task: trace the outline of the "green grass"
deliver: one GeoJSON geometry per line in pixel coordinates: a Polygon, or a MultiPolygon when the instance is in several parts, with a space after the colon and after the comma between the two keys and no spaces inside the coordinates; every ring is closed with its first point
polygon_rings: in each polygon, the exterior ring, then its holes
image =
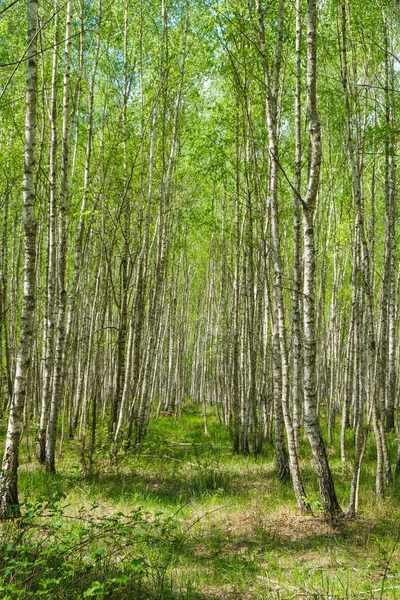
{"type": "MultiPolygon", "coordinates": [[[[2,524],[0,562],[0,599],[35,598],[94,598],[151,600],[264,599],[315,598],[321,599],[374,598],[400,598],[400,523],[398,519],[400,500],[398,490],[393,486],[385,500],[378,502],[374,496],[374,452],[368,449],[361,479],[360,512],[356,520],[332,524],[325,522],[320,513],[318,488],[308,446],[304,441],[302,468],[306,490],[316,517],[297,516],[294,496],[290,485],[281,485],[275,476],[273,448],[267,446],[258,458],[232,456],[229,436],[213,414],[208,418],[209,437],[204,437],[202,417],[197,408],[188,406],[181,420],[165,417],[151,423],[149,434],[139,451],[121,453],[116,461],[110,465],[107,435],[100,436],[93,470],[87,474],[80,464],[80,446],[77,440],[65,441],[58,461],[59,475],[50,476],[28,458],[26,438],[21,451],[20,490],[24,516],[21,523],[2,524]]],[[[345,509],[349,494],[350,468],[341,468],[337,438],[329,454],[340,501],[345,509]]],[[[394,457],[395,438],[390,441],[394,457]]]]}

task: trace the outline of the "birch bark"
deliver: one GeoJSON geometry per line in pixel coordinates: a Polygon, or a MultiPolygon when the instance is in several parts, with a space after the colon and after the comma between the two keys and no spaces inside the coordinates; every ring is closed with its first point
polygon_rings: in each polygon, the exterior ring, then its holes
{"type": "MultiPolygon", "coordinates": [[[[69,178],[70,132],[70,120],[69,109],[70,93],[69,89],[70,75],[72,0],[68,0],[66,18],[64,61],[63,99],[62,118],[62,140],[61,163],[61,174],[58,221],[58,254],[57,259],[58,267],[57,271],[58,281],[57,310],[57,323],[54,372],[51,402],[54,412],[54,405],[61,406],[63,390],[64,353],[65,331],[66,294],[65,285],[67,242],[66,219],[66,210],[68,198],[69,178]]],[[[53,454],[50,450],[47,457],[48,468],[52,471],[53,459],[53,454]]]]}
{"type": "Polygon", "coordinates": [[[39,462],[43,464],[45,460],[46,430],[48,422],[54,362],[54,339],[56,312],[56,303],[55,299],[56,289],[56,197],[57,177],[57,144],[58,140],[57,119],[57,100],[58,92],[57,85],[58,51],[57,45],[58,37],[58,27],[57,0],[55,0],[54,6],[55,18],[55,25],[52,72],[52,91],[50,117],[51,134],[49,163],[50,177],[50,184],[49,207],[47,267],[46,283],[47,291],[44,325],[44,370],[41,408],[37,450],[39,462]]]}
{"type": "Polygon", "coordinates": [[[322,154],[320,123],[317,108],[316,86],[317,78],[317,50],[316,35],[317,13],[316,0],[307,0],[307,110],[310,138],[310,161],[309,174],[306,195],[303,205],[304,259],[304,417],[305,430],[310,442],[311,447],[318,478],[322,503],[324,512],[332,517],[340,515],[342,511],[338,503],[321,430],[318,413],[316,387],[316,342],[315,319],[315,288],[316,264],[314,234],[314,217],[319,184],[322,154]]]}
{"type": "Polygon", "coordinates": [[[28,0],[28,38],[26,96],[25,141],[23,187],[23,204],[22,215],[24,231],[24,286],[19,345],[11,406],[7,430],[6,442],[0,477],[0,518],[7,518],[19,515],[18,492],[18,464],[19,448],[22,429],[22,419],[26,399],[27,379],[31,361],[31,354],[35,300],[36,225],[34,216],[35,196],[35,150],[37,115],[36,111],[37,101],[37,34],[38,0],[28,0]]]}
{"type": "MultiPolygon", "coordinates": [[[[277,39],[275,49],[273,64],[273,74],[271,79],[267,62],[267,54],[264,19],[260,1],[257,0],[257,9],[259,21],[259,32],[263,63],[266,94],[265,102],[266,106],[266,118],[268,131],[269,165],[269,203],[271,214],[271,231],[272,237],[274,278],[273,291],[274,310],[276,331],[278,335],[281,366],[280,384],[274,384],[275,396],[281,385],[281,392],[280,397],[275,399],[281,405],[288,442],[289,466],[298,508],[303,513],[309,512],[309,507],[305,500],[305,493],[301,477],[292,420],[289,408],[289,366],[287,346],[287,337],[283,291],[283,274],[278,213],[278,170],[279,164],[277,134],[277,99],[282,48],[282,22],[284,7],[284,0],[280,1],[278,11],[277,39]]],[[[274,373],[279,377],[278,371],[276,368],[274,373]]],[[[279,414],[274,417],[279,418],[279,414]]]]}

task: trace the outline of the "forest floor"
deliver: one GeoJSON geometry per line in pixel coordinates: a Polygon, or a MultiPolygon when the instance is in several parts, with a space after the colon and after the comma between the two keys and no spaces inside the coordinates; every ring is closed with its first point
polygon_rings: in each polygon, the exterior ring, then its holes
{"type": "MultiPolygon", "coordinates": [[[[48,598],[55,599],[92,598],[146,600],[249,600],[307,598],[322,599],[373,598],[400,599],[400,495],[395,486],[388,491],[387,498],[379,502],[374,497],[374,449],[368,447],[362,473],[359,516],[354,520],[330,524],[322,518],[317,486],[308,447],[304,440],[302,467],[306,489],[315,517],[302,517],[297,514],[291,484],[283,485],[276,480],[273,449],[267,446],[259,458],[233,456],[228,435],[213,414],[208,419],[209,437],[204,436],[202,418],[195,407],[187,406],[180,421],[168,416],[151,423],[149,435],[138,453],[123,452],[112,464],[106,457],[109,452],[107,435],[98,440],[93,468],[88,472],[85,455],[78,440],[64,441],[57,476],[48,476],[30,458],[35,454],[25,438],[21,456],[20,485],[23,517],[18,524],[2,524],[0,556],[0,599],[48,598]]],[[[342,467],[334,444],[329,451],[340,503],[347,508],[351,471],[342,467]]]]}

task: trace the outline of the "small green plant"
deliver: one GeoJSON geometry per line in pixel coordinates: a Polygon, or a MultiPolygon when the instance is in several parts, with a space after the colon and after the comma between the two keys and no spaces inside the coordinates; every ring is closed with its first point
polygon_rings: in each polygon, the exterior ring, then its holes
{"type": "MultiPolygon", "coordinates": [[[[213,414],[207,419],[210,436],[205,441],[202,416],[198,408],[191,406],[182,419],[165,418],[151,424],[148,437],[139,450],[121,450],[115,465],[109,462],[110,440],[106,431],[98,439],[95,470],[85,475],[79,463],[79,442],[65,439],[62,468],[58,476],[50,476],[37,467],[21,470],[22,519],[0,525],[0,600],[83,600],[87,598],[109,600],[206,600],[210,598],[267,600],[301,597],[327,599],[374,598],[397,599],[400,551],[396,536],[398,531],[399,492],[394,486],[384,501],[377,501],[372,492],[375,474],[373,460],[366,456],[361,481],[363,503],[357,520],[331,524],[324,521],[312,459],[306,440],[302,442],[301,456],[307,499],[316,517],[303,517],[297,514],[292,487],[277,482],[274,467],[274,453],[268,449],[256,459],[232,455],[230,439],[213,414]]],[[[342,507],[347,505],[351,471],[340,470],[340,456],[332,453],[332,466],[342,507]]]]}
{"type": "Polygon", "coordinates": [[[95,598],[120,597],[134,597],[141,598],[147,587],[165,588],[166,577],[171,561],[157,560],[157,554],[153,552],[153,563],[140,553],[141,549],[169,543],[173,539],[177,521],[170,517],[166,517],[160,512],[154,515],[146,512],[140,507],[128,513],[119,512],[112,515],[99,515],[95,501],[90,507],[81,507],[72,518],[68,513],[68,505],[62,504],[67,496],[56,481],[51,493],[23,506],[24,511],[20,521],[3,527],[0,549],[0,596],[3,600],[28,599],[47,597],[68,598],[95,598]]]}

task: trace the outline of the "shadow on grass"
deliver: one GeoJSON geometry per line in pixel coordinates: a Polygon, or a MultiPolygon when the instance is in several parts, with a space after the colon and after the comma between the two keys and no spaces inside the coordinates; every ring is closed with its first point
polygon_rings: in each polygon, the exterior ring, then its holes
{"type": "Polygon", "coordinates": [[[229,502],[241,503],[256,495],[260,497],[271,496],[271,502],[290,502],[294,497],[290,483],[281,485],[277,480],[272,464],[268,463],[248,466],[243,459],[242,469],[234,469],[228,466],[210,462],[189,463],[181,462],[176,463],[167,460],[163,463],[159,461],[149,464],[142,461],[131,470],[122,470],[118,472],[100,472],[81,480],[89,492],[96,497],[115,502],[137,502],[141,500],[161,505],[175,507],[180,504],[190,502],[202,502],[213,496],[218,496],[229,502]]]}
{"type": "MultiPolygon", "coordinates": [[[[371,568],[371,556],[367,551],[367,544],[373,537],[380,538],[382,544],[395,543],[400,530],[389,532],[387,520],[374,522],[356,521],[333,528],[316,518],[302,518],[297,533],[300,537],[294,538],[290,531],[296,520],[293,516],[285,522],[259,524],[240,532],[229,530],[226,522],[212,527],[174,530],[160,539],[154,538],[147,548],[138,540],[124,557],[94,545],[83,555],[76,541],[60,544],[52,533],[41,544],[16,544],[9,539],[0,560],[0,587],[4,598],[20,598],[24,600],[41,597],[67,599],[96,597],[118,600],[205,600],[213,598],[251,598],[255,599],[285,597],[254,589],[254,583],[264,578],[266,572],[275,577],[278,571],[287,569],[286,576],[290,578],[291,571],[311,550],[315,565],[332,550],[340,552],[342,569],[353,572],[355,561],[361,582],[371,568]],[[198,584],[189,577],[192,572],[202,572],[206,575],[198,584]],[[181,572],[186,572],[185,580],[178,578],[181,572]]],[[[390,565],[392,577],[398,575],[396,568],[387,563],[387,554],[383,553],[380,558],[374,557],[374,572],[369,574],[380,586],[390,565]]],[[[336,577],[337,565],[334,559],[332,565],[324,565],[325,580],[336,577]]],[[[303,580],[292,581],[300,588],[305,585],[308,567],[305,563],[303,580]]],[[[96,538],[89,527],[85,533],[92,544],[96,538]]],[[[329,598],[317,591],[315,598],[329,598]]],[[[121,536],[119,540],[123,549],[125,540],[121,536]]],[[[81,534],[75,538],[78,542],[84,539],[81,534]]],[[[334,595],[329,597],[341,598],[354,597],[334,595]]]]}
{"type": "MultiPolygon", "coordinates": [[[[54,598],[79,598],[96,582],[106,588],[93,589],[93,596],[118,599],[203,600],[214,598],[247,599],[278,598],[272,593],[251,590],[255,582],[264,580],[266,572],[276,579],[295,579],[295,570],[301,571],[301,585],[305,586],[309,571],[335,578],[338,571],[346,574],[359,591],[370,577],[378,588],[386,576],[397,577],[400,562],[397,550],[399,543],[398,513],[400,509],[399,493],[395,486],[389,490],[391,497],[379,505],[374,498],[374,449],[368,449],[362,471],[360,497],[366,510],[358,519],[333,526],[318,518],[295,517],[294,495],[290,483],[282,485],[277,481],[272,447],[265,446],[263,454],[256,459],[232,455],[229,438],[212,418],[209,423],[210,437],[204,438],[200,418],[189,415],[184,423],[166,419],[155,425],[142,447],[135,454],[121,453],[115,465],[97,454],[97,472],[84,478],[77,468],[75,475],[70,475],[71,464],[66,461],[65,474],[54,478],[35,467],[21,472],[21,489],[27,496],[43,493],[54,484],[66,489],[67,501],[109,503],[105,511],[116,512],[117,503],[128,513],[140,505],[151,513],[155,506],[166,515],[174,513],[178,516],[167,534],[153,535],[152,540],[140,541],[141,547],[132,546],[145,557],[145,576],[135,578],[122,558],[120,565],[107,566],[102,556],[86,571],[84,555],[73,580],[67,580],[71,593],[54,598]],[[187,504],[189,508],[181,513],[178,509],[187,504]],[[196,589],[191,585],[197,579],[196,589]]],[[[318,486],[308,444],[304,443],[302,472],[306,490],[314,511],[318,513],[319,497],[318,486]]],[[[330,460],[338,494],[344,507],[348,498],[351,471],[341,467],[337,449],[329,448],[330,460]]],[[[79,456],[79,445],[75,440],[64,445],[67,460],[79,456]]],[[[304,597],[329,598],[328,592],[322,594],[322,575],[315,595],[310,587],[299,595],[304,597]]],[[[279,598],[290,597],[303,589],[299,584],[295,592],[285,592],[279,598]]],[[[345,598],[366,596],[340,595],[336,592],[329,597],[345,598]]],[[[60,579],[56,569],[48,579],[60,579]]],[[[107,456],[108,445],[102,449],[107,456]]]]}

